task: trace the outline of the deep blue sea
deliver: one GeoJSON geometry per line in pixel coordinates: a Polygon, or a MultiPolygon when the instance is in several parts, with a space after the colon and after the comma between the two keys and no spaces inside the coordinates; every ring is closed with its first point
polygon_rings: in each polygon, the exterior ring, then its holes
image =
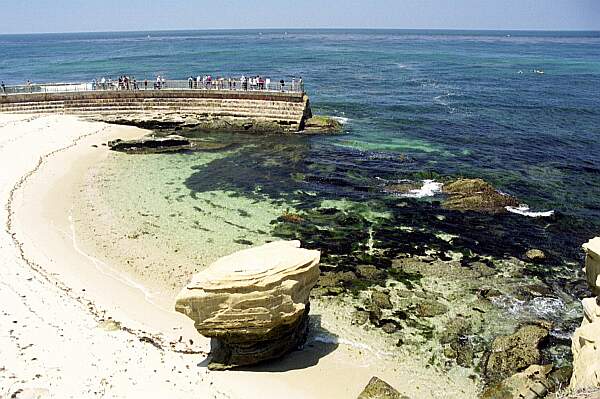
{"type": "Polygon", "coordinates": [[[295,200],[299,209],[312,210],[316,201],[297,196],[298,190],[317,194],[311,198],[344,198],[394,212],[395,220],[374,233],[386,248],[407,240],[428,241],[426,236],[394,236],[394,224],[407,224],[444,231],[464,237],[463,247],[482,254],[517,255],[532,247],[544,248],[556,262],[581,260],[580,244],[600,232],[600,32],[413,31],[397,30],[244,30],[236,31],[194,31],[12,35],[0,35],[0,79],[9,84],[21,84],[27,80],[39,82],[90,81],[95,78],[126,74],[151,79],[158,73],[171,79],[184,79],[191,75],[262,75],[287,78],[303,76],[315,112],[344,118],[346,134],[332,136],[235,138],[220,136],[217,140],[238,140],[253,144],[231,156],[203,166],[186,180],[188,187],[198,192],[218,188],[255,196],[260,185],[260,195],[275,199],[295,200]],[[436,198],[408,200],[409,206],[396,207],[395,199],[381,189],[387,183],[407,179],[412,181],[449,179],[460,176],[484,178],[502,191],[513,195],[535,211],[555,211],[554,216],[535,218],[512,214],[486,215],[444,212],[445,219],[438,217],[441,211],[436,198]]]}

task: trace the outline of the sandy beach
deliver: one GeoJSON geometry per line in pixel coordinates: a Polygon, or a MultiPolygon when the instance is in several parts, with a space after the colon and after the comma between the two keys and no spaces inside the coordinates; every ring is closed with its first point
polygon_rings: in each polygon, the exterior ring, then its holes
{"type": "Polygon", "coordinates": [[[377,375],[410,397],[468,398],[477,396],[478,388],[466,371],[449,374],[428,366],[425,359],[388,353],[378,346],[376,336],[366,342],[357,327],[351,325],[350,313],[345,304],[314,301],[311,310],[313,329],[304,350],[292,353],[281,360],[247,370],[208,372],[205,361],[210,342],[196,333],[191,321],[173,310],[173,297],[163,293],[115,261],[119,256],[110,257],[90,252],[80,241],[73,219],[73,210],[80,200],[83,185],[87,184],[86,173],[92,166],[111,155],[104,143],[113,138],[135,138],[150,133],[141,129],[88,122],[67,116],[0,115],[0,199],[3,204],[0,214],[4,228],[0,235],[0,299],[4,304],[0,319],[0,397],[40,393],[44,397],[112,397],[311,398],[355,398],[373,375],[377,375]]]}

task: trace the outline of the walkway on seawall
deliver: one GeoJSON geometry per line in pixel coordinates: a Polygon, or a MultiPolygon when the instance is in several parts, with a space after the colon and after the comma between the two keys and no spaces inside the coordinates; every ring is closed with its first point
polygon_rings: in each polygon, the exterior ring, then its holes
{"type": "Polygon", "coordinates": [[[116,86],[106,84],[76,83],[46,84],[33,84],[26,86],[7,86],[0,90],[0,113],[55,113],[76,115],[94,120],[148,127],[174,127],[178,126],[203,130],[217,130],[278,133],[297,132],[303,129],[305,121],[312,116],[308,97],[304,92],[302,85],[295,82],[287,87],[279,83],[259,86],[242,85],[238,80],[230,90],[228,80],[210,86],[200,85],[186,81],[166,81],[163,87],[145,87],[143,82],[141,88],[120,89],[116,86]]]}

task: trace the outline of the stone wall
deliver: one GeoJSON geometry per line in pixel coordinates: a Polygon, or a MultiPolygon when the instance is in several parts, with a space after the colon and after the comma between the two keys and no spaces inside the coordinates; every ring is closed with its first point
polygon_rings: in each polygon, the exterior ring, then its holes
{"type": "Polygon", "coordinates": [[[167,90],[131,91],[96,91],[61,93],[32,93],[0,96],[0,112],[19,113],[55,113],[79,115],[91,119],[109,122],[135,125],[144,127],[169,126],[180,126],[198,129],[259,132],[295,132],[303,129],[305,120],[311,116],[310,106],[307,96],[301,93],[291,93],[213,90],[167,90]]]}
{"type": "MultiPolygon", "coordinates": [[[[575,332],[572,339],[573,365],[573,372],[571,383],[571,388],[596,387],[600,387],[600,305],[597,297],[587,298],[582,300],[584,315],[581,326],[575,332]]],[[[584,244],[583,248],[586,253],[585,269],[587,281],[594,295],[598,295],[600,291],[600,281],[598,278],[600,275],[600,237],[597,237],[584,244]]]]}

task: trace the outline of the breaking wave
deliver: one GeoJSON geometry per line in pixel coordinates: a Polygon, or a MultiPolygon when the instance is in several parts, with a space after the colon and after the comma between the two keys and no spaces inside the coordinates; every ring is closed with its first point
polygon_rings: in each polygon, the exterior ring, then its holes
{"type": "Polygon", "coordinates": [[[409,198],[418,198],[431,197],[441,192],[443,184],[432,180],[424,180],[421,188],[411,190],[407,193],[402,195],[402,197],[409,198]]]}
{"type": "Polygon", "coordinates": [[[537,218],[538,217],[548,217],[553,216],[555,212],[554,210],[537,212],[531,211],[529,207],[526,205],[520,205],[519,207],[515,207],[507,206],[506,208],[509,212],[525,216],[537,218]]]}

